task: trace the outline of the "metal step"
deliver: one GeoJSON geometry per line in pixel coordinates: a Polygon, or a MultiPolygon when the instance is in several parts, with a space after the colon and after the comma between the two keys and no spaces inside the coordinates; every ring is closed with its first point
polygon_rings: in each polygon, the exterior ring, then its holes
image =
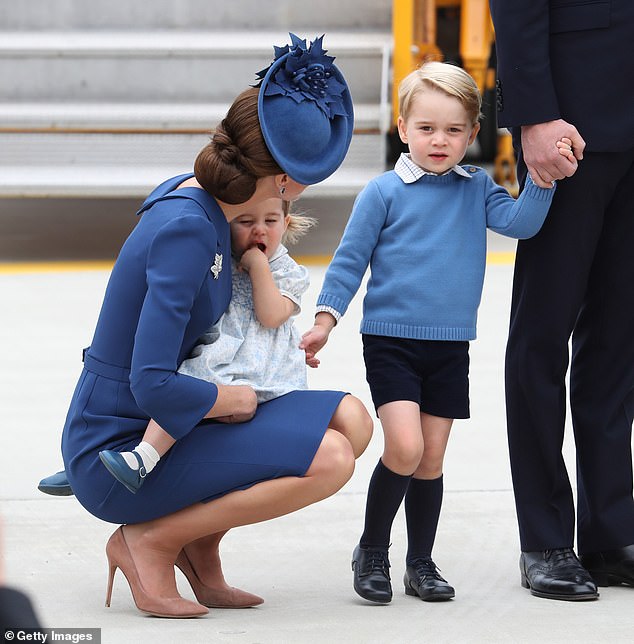
{"type": "Polygon", "coordinates": [[[0,2],[0,27],[8,31],[64,29],[69,30],[94,29],[126,30],[142,28],[153,29],[241,29],[258,30],[276,28],[287,30],[318,30],[320,34],[333,29],[373,29],[390,31],[391,0],[310,0],[240,0],[234,3],[223,0],[152,0],[150,4],[131,0],[29,0],[7,1],[0,2]]]}
{"type": "MultiPolygon", "coordinates": [[[[209,138],[202,134],[166,133],[162,134],[104,133],[6,133],[0,133],[0,197],[7,197],[143,197],[156,185],[170,176],[190,171],[197,154],[209,138]]],[[[308,189],[309,194],[324,196],[348,196],[356,194],[369,179],[383,170],[385,137],[380,134],[354,136],[347,156],[340,169],[324,182],[308,189]]]]}
{"type": "MultiPolygon", "coordinates": [[[[224,118],[230,103],[168,103],[150,102],[128,103],[102,102],[96,103],[74,102],[0,102],[0,132],[45,132],[54,131],[79,132],[181,132],[186,131],[209,132],[224,118]]],[[[355,130],[360,131],[377,131],[381,128],[384,117],[379,104],[355,104],[355,130]]],[[[0,158],[4,155],[0,150],[0,158]]]]}
{"type": "MultiPolygon", "coordinates": [[[[0,77],[6,80],[0,86],[0,196],[142,197],[164,178],[190,169],[198,152],[208,140],[208,133],[224,117],[230,102],[273,57],[272,44],[288,42],[287,34],[268,31],[255,32],[158,32],[118,31],[29,32],[0,34],[0,77]]],[[[337,62],[348,80],[355,105],[355,133],[348,157],[338,173],[310,191],[321,196],[353,196],[368,179],[384,169],[386,125],[389,119],[387,93],[391,36],[385,32],[330,33],[327,47],[337,54],[337,62]]]]}
{"type": "Polygon", "coordinates": [[[126,0],[94,1],[89,6],[77,0],[1,4],[0,11],[0,125],[0,197],[142,197],[166,177],[191,170],[195,158],[237,94],[256,81],[256,74],[273,60],[273,46],[289,42],[285,19],[301,14],[305,28],[292,30],[310,40],[328,30],[324,44],[348,80],[355,107],[355,132],[349,153],[338,173],[308,191],[311,195],[352,197],[373,176],[382,171],[385,154],[385,134],[389,118],[388,79],[391,44],[388,3],[382,0],[313,3],[281,0],[264,8],[261,2],[222,3],[210,0],[161,0],[152,3],[152,12],[126,0]]]}
{"type": "MultiPolygon", "coordinates": [[[[49,32],[0,32],[0,101],[21,102],[53,101],[118,102],[228,102],[255,81],[257,71],[266,67],[273,57],[272,43],[282,44],[288,42],[288,35],[281,31],[241,32],[177,31],[77,31],[49,32]]],[[[362,103],[379,102],[391,45],[390,32],[340,32],[329,33],[325,45],[336,58],[336,63],[347,78],[354,101],[362,103]]]]}

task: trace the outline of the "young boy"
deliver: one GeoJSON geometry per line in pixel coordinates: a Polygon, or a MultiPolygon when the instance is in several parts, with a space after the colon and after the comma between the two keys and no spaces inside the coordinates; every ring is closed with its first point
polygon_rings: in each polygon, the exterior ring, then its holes
{"type": "MultiPolygon", "coordinates": [[[[446,63],[429,62],[407,76],[399,87],[398,133],[411,152],[401,155],[394,169],[372,180],[358,196],[342,239],[327,272],[318,302],[315,324],[303,337],[302,343],[311,367],[320,363],[315,356],[355,295],[369,263],[371,269],[361,326],[368,384],[386,438],[384,452],[370,480],[363,535],[353,553],[354,589],[363,599],[388,604],[392,597],[388,555],[392,521],[404,497],[408,539],[404,592],[430,602],[454,598],[455,591],[440,575],[431,555],[441,508],[443,491],[442,463],[454,418],[469,418],[468,375],[470,341],[476,337],[476,320],[485,271],[487,228],[516,239],[536,235],[546,217],[554,190],[538,188],[529,178],[517,202],[479,167],[458,165],[479,131],[481,100],[475,81],[462,69],[446,63]]],[[[567,157],[570,147],[560,141],[560,153],[567,157]]]]}

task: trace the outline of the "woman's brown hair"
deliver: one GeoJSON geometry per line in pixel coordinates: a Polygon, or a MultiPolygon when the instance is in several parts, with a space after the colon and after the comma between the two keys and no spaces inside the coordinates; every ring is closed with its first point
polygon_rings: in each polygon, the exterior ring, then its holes
{"type": "Polygon", "coordinates": [[[250,88],[241,93],[234,101],[224,119],[216,129],[209,143],[201,150],[194,164],[194,172],[197,180],[205,190],[221,201],[230,204],[244,203],[252,196],[256,188],[256,182],[259,178],[284,173],[272,157],[266,145],[261,131],[258,113],[258,88],[250,88]]]}

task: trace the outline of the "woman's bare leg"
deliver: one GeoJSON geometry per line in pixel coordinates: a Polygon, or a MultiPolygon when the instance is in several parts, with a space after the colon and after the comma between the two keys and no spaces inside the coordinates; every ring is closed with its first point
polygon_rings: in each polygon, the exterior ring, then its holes
{"type": "Polygon", "coordinates": [[[358,458],[366,449],[372,436],[374,423],[363,403],[357,398],[349,394],[342,399],[335,412],[328,426],[337,431],[346,437],[352,446],[355,458],[358,458]]]}
{"type": "Polygon", "coordinates": [[[260,605],[264,600],[259,596],[229,585],[224,578],[219,549],[219,543],[227,532],[220,532],[196,540],[185,545],[178,555],[175,564],[182,571],[192,588],[199,603],[205,606],[219,608],[246,608],[260,605]]]}
{"type": "Polygon", "coordinates": [[[219,548],[220,542],[227,530],[203,537],[184,545],[184,549],[195,570],[202,582],[211,587],[216,588],[221,588],[227,586],[222,570],[219,548]]]}
{"type": "Polygon", "coordinates": [[[334,430],[328,429],[310,467],[303,477],[285,477],[262,482],[247,489],[233,492],[208,503],[199,503],[162,518],[147,522],[125,526],[126,540],[134,558],[135,564],[146,591],[152,595],[173,596],[176,588],[173,564],[182,547],[199,539],[220,533],[234,527],[261,522],[287,514],[331,496],[349,480],[354,470],[354,455],[350,444],[346,438],[334,430]]]}
{"type": "MultiPolygon", "coordinates": [[[[365,450],[371,438],[373,430],[373,421],[362,402],[357,398],[351,395],[346,395],[338,406],[329,424],[331,428],[345,436],[351,444],[355,458],[359,457],[365,450]]],[[[213,588],[224,589],[230,588],[224,579],[219,552],[219,544],[226,531],[203,537],[184,546],[185,550],[197,573],[205,584],[213,588]]]]}

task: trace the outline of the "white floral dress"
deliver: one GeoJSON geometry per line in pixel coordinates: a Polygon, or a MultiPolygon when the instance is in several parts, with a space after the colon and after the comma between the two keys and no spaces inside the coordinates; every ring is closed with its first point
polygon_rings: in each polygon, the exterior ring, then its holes
{"type": "Polygon", "coordinates": [[[272,276],[281,294],[290,299],[296,305],[294,315],[277,328],[266,328],[258,320],[254,311],[251,279],[247,273],[238,271],[236,262],[232,258],[232,298],[226,311],[220,319],[201,339],[200,343],[194,347],[189,358],[183,361],[179,369],[181,373],[218,384],[229,385],[250,385],[256,392],[258,403],[274,399],[292,391],[308,389],[304,351],[299,349],[300,336],[293,319],[300,311],[301,297],[309,286],[309,276],[306,268],[298,264],[290,257],[286,248],[281,244],[269,261],[272,276]]]}

